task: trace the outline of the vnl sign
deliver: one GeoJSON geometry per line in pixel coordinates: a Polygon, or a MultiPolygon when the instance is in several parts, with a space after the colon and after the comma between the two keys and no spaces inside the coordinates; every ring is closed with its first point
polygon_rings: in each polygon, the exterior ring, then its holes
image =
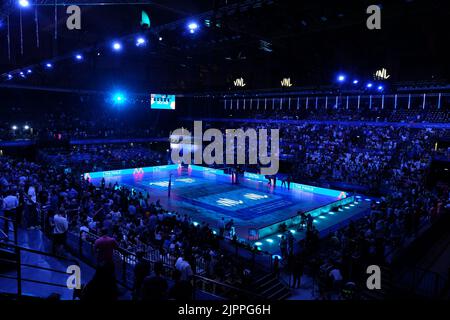
{"type": "Polygon", "coordinates": [[[246,85],[246,84],[243,78],[241,77],[242,78],[238,78],[233,81],[235,87],[245,87],[246,85]]]}
{"type": "Polygon", "coordinates": [[[290,78],[283,78],[281,81],[281,86],[284,87],[292,87],[293,84],[292,83],[290,78]]]}
{"type": "Polygon", "coordinates": [[[386,80],[390,78],[390,76],[385,68],[382,68],[378,70],[374,73],[374,78],[377,80],[386,80]]]}

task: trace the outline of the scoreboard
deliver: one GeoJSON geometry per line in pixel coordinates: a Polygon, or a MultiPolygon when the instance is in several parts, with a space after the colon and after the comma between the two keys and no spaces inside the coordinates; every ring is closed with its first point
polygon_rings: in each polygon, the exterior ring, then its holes
{"type": "Polygon", "coordinates": [[[160,109],[175,110],[176,103],[176,99],[175,95],[157,94],[151,94],[151,109],[160,109]]]}

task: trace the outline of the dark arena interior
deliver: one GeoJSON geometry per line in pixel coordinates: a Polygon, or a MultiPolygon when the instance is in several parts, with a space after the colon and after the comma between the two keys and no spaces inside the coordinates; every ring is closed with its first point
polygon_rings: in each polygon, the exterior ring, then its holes
{"type": "MultiPolygon", "coordinates": [[[[103,0],[2,0],[0,10],[0,301],[122,300],[224,303],[229,300],[249,304],[241,312],[251,312],[255,301],[278,304],[280,300],[382,301],[399,299],[449,300],[450,250],[449,180],[450,156],[450,51],[448,41],[450,6],[447,0],[381,0],[377,1],[179,0],[135,1],[103,0]]],[[[190,313],[188,304],[180,312],[190,313]]]]}

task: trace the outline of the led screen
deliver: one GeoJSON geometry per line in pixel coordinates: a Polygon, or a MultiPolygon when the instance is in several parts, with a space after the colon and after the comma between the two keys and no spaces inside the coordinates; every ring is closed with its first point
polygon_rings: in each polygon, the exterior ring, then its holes
{"type": "Polygon", "coordinates": [[[151,109],[162,109],[175,110],[175,95],[157,94],[151,94],[151,109]]]}

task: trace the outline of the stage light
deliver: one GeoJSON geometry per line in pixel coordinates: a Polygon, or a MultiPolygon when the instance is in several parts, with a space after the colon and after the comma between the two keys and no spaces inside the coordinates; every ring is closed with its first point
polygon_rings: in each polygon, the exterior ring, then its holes
{"type": "Polygon", "coordinates": [[[340,82],[344,82],[346,78],[344,74],[343,76],[342,74],[338,76],[338,81],[340,82]]]}
{"type": "Polygon", "coordinates": [[[28,0],[19,0],[18,2],[20,7],[29,7],[30,4],[28,0]]]}
{"type": "Polygon", "coordinates": [[[24,127],[24,130],[28,130],[31,128],[27,125],[24,125],[23,129],[24,127]]]}
{"type": "Polygon", "coordinates": [[[192,22],[188,24],[188,28],[190,33],[192,34],[196,32],[199,27],[197,23],[196,22],[192,22]]]}
{"type": "Polygon", "coordinates": [[[136,46],[142,46],[146,44],[146,39],[142,37],[138,37],[140,38],[137,38],[136,42],[136,46]]]}
{"type": "Polygon", "coordinates": [[[10,80],[14,77],[10,74],[8,74],[7,77],[8,80],[10,80]]]}
{"type": "Polygon", "coordinates": [[[354,80],[353,83],[354,84],[358,84],[360,82],[358,80],[354,80]]]}
{"type": "Polygon", "coordinates": [[[29,68],[27,71],[27,74],[31,74],[32,72],[31,68],[30,70],[29,68]]]}
{"type": "Polygon", "coordinates": [[[46,68],[51,68],[54,66],[50,63],[46,63],[45,67],[46,65],[46,68]]]}
{"type": "Polygon", "coordinates": [[[271,238],[265,240],[269,243],[273,243],[274,242],[273,239],[269,239],[271,238]]]}
{"type": "Polygon", "coordinates": [[[365,86],[368,88],[372,88],[373,84],[371,83],[369,83],[365,86]]]}
{"type": "Polygon", "coordinates": [[[379,86],[378,87],[378,91],[383,91],[384,87],[381,85],[379,86]]]}
{"type": "Polygon", "coordinates": [[[159,41],[162,41],[164,39],[161,37],[159,37],[159,41]]]}
{"type": "Polygon", "coordinates": [[[75,57],[75,59],[80,61],[83,60],[83,56],[80,54],[76,54],[75,57]]]}
{"type": "Polygon", "coordinates": [[[19,128],[15,125],[14,124],[11,128],[13,129],[11,130],[16,130],[19,128]]]}
{"type": "Polygon", "coordinates": [[[114,42],[112,46],[115,51],[120,51],[122,48],[122,44],[119,42],[114,42]]]}
{"type": "Polygon", "coordinates": [[[260,242],[255,242],[254,244],[257,246],[260,246],[264,243],[260,242]]]}
{"type": "Polygon", "coordinates": [[[121,105],[127,102],[127,98],[125,94],[122,92],[115,92],[112,96],[112,102],[117,105],[121,105]]]}

